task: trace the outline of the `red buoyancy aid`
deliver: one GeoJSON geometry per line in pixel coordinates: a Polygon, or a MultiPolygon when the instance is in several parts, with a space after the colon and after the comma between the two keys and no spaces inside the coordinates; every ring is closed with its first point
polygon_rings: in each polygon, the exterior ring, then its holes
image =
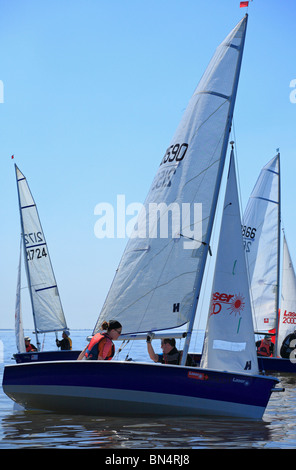
{"type": "Polygon", "coordinates": [[[257,350],[257,354],[261,356],[265,356],[269,357],[271,354],[271,352],[270,343],[262,339],[260,344],[257,350]]]}
{"type": "Polygon", "coordinates": [[[104,338],[110,343],[111,349],[109,355],[105,357],[105,360],[111,360],[114,355],[115,351],[115,348],[113,343],[111,339],[107,333],[96,333],[98,334],[94,335],[89,344],[86,350],[85,355],[86,359],[93,360],[97,360],[99,355],[99,344],[104,338]]]}
{"type": "Polygon", "coordinates": [[[26,352],[34,352],[38,350],[32,345],[30,344],[26,346],[26,352]]]}

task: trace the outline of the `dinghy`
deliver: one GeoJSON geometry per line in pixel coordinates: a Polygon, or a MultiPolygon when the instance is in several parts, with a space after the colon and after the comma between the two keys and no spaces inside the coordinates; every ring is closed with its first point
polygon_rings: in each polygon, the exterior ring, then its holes
{"type": "Polygon", "coordinates": [[[210,251],[210,241],[225,162],[244,45],[247,22],[247,14],[218,47],[188,105],[178,128],[163,157],[132,235],[129,240],[93,332],[98,332],[103,321],[114,319],[121,323],[123,338],[159,335],[165,329],[167,336],[174,337],[174,329],[186,328],[186,336],[181,365],[172,365],[126,361],[67,361],[30,363],[6,366],[3,379],[3,391],[15,401],[27,408],[96,415],[209,415],[261,419],[273,391],[277,390],[278,378],[259,375],[250,304],[237,195],[235,170],[233,156],[230,161],[215,278],[209,312],[205,352],[202,367],[185,366],[187,358],[206,261],[210,251]],[[170,230],[164,237],[160,218],[167,216],[172,213],[170,230]],[[227,258],[225,283],[220,269],[224,253],[227,258]],[[158,217],[153,217],[156,205],[158,209],[158,217]],[[182,209],[182,224],[177,221],[182,209]],[[217,300],[221,305],[218,313],[217,300]]]}

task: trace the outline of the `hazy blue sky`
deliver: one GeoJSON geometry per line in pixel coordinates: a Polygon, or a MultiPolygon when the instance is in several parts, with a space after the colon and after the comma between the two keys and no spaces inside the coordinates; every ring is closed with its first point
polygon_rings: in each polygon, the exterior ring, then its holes
{"type": "MultiPolygon", "coordinates": [[[[0,79],[5,87],[0,106],[1,157],[0,162],[1,194],[0,328],[13,328],[20,231],[14,161],[26,177],[38,207],[56,276],[66,317],[70,328],[93,328],[126,243],[126,239],[97,239],[93,229],[98,218],[94,213],[95,204],[107,202],[116,206],[117,194],[125,194],[127,204],[144,200],[157,169],[191,95],[217,46],[247,11],[236,0],[0,0],[0,79]]],[[[243,207],[263,165],[273,157],[279,146],[281,153],[282,177],[283,221],[292,256],[296,263],[295,178],[296,136],[295,127],[296,101],[290,84],[294,79],[296,86],[295,31],[296,4],[294,0],[255,0],[250,3],[248,28],[234,118],[235,137],[243,207]]],[[[29,306],[25,304],[23,310],[25,328],[31,328],[33,324],[29,306]]],[[[27,285],[24,274],[22,284],[27,285]]]]}

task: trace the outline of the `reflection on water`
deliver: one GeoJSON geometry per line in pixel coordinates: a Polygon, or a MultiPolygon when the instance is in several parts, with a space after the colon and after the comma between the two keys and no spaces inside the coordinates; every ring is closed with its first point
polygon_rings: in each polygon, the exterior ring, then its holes
{"type": "Polygon", "coordinates": [[[219,418],[165,418],[161,419],[97,418],[91,418],[83,416],[69,417],[57,414],[19,411],[6,416],[2,422],[3,429],[2,444],[11,448],[15,447],[32,448],[45,447],[74,448],[85,448],[94,447],[107,449],[111,448],[134,449],[144,448],[148,449],[175,448],[235,448],[252,447],[253,443],[267,442],[270,438],[269,425],[262,421],[255,422],[236,420],[227,420],[219,418]]]}

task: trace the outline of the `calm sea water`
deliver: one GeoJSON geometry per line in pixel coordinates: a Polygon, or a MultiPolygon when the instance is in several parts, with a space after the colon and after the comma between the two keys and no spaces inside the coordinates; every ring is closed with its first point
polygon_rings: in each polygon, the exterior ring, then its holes
{"type": "MultiPolygon", "coordinates": [[[[26,411],[14,409],[14,404],[4,393],[2,387],[0,393],[0,449],[7,449],[90,449],[147,449],[151,451],[171,449],[211,449],[296,449],[296,377],[286,375],[281,377],[285,392],[273,394],[262,421],[252,421],[218,418],[184,418],[176,417],[154,418],[122,418],[73,416],[51,413],[26,411]]],[[[0,368],[1,384],[5,365],[15,363],[11,356],[15,351],[14,331],[10,330],[0,330],[0,336],[3,346],[3,355],[0,348],[0,368]]],[[[129,345],[124,348],[119,358],[124,360],[127,354],[134,359],[148,360],[145,343],[137,341],[130,352],[129,345]]],[[[72,331],[71,335],[74,349],[82,349],[86,344],[86,337],[91,331],[72,331]]],[[[49,334],[45,341],[45,349],[49,349],[54,340],[49,334]]],[[[160,351],[160,342],[154,341],[155,349],[160,351]]],[[[197,343],[202,341],[202,337],[197,336],[197,343]]],[[[32,332],[26,331],[26,335],[30,334],[33,340],[32,332]]],[[[117,342],[116,349],[120,346],[117,342]]]]}

